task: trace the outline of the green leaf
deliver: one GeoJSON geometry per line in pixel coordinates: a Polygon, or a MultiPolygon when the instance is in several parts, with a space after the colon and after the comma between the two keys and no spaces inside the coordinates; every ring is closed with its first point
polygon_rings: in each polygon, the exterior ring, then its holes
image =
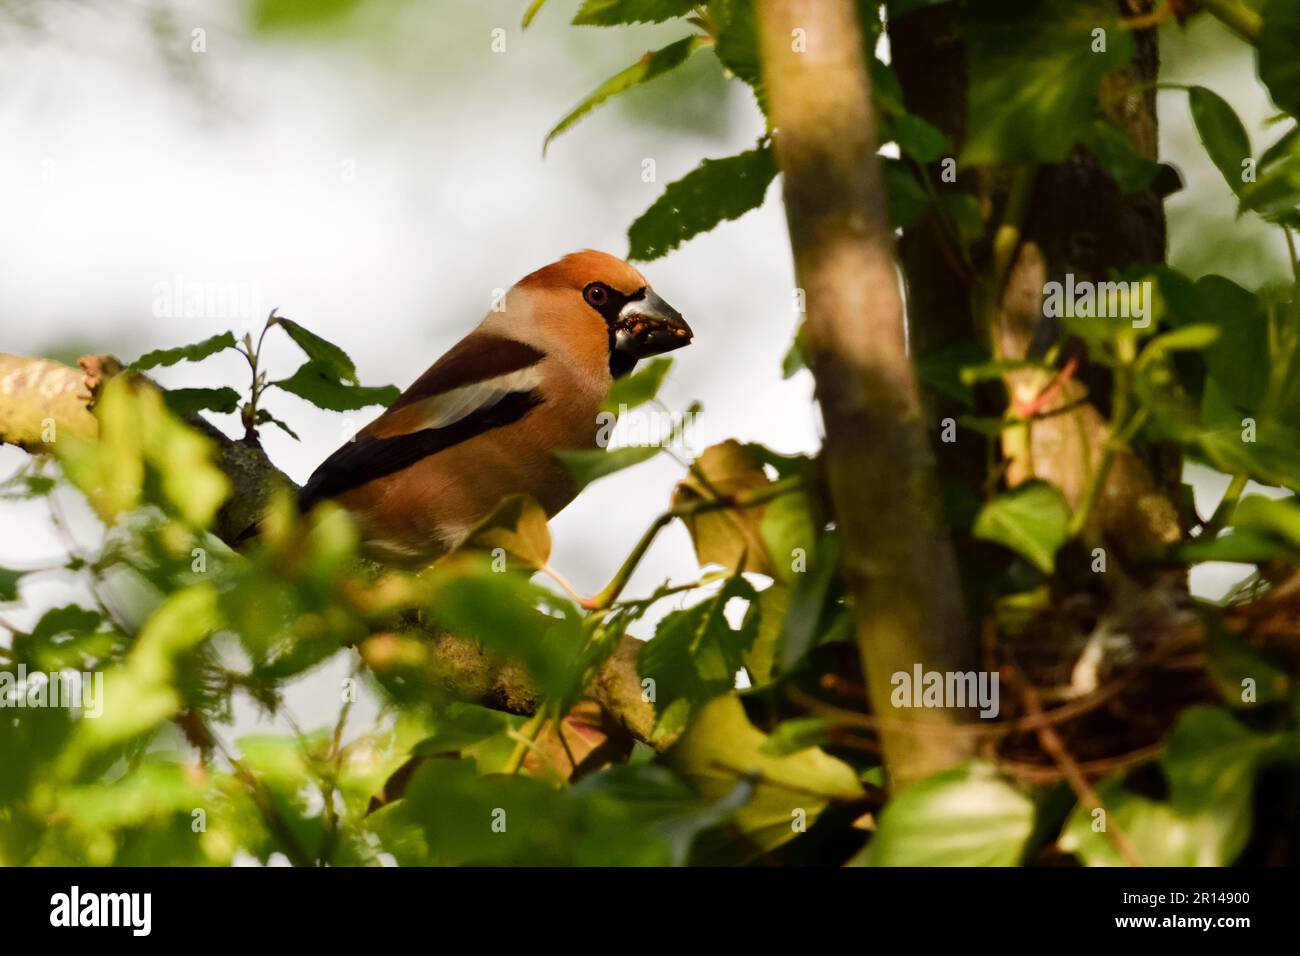
{"type": "Polygon", "coordinates": [[[1151,340],[1144,350],[1142,359],[1153,358],[1170,352],[1189,351],[1202,351],[1218,341],[1222,331],[1221,327],[1207,323],[1197,323],[1182,326],[1173,331],[1162,334],[1151,340]]]}
{"type": "Polygon", "coordinates": [[[492,552],[499,548],[529,571],[539,570],[548,562],[552,544],[545,512],[532,497],[525,495],[512,495],[502,500],[496,508],[468,534],[459,549],[492,552]]]}
{"type": "MultiPolygon", "coordinates": [[[[756,603],[752,603],[746,614],[757,617],[757,628],[754,641],[742,654],[742,663],[753,687],[761,687],[770,684],[775,674],[775,664],[784,624],[789,608],[791,588],[775,583],[759,593],[756,603]]],[[[742,623],[742,631],[748,625],[742,623]]]]}
{"type": "Polygon", "coordinates": [[[726,69],[753,89],[761,109],[766,113],[765,96],[762,88],[760,60],[753,0],[711,0],[707,5],[707,11],[716,31],[715,54],[726,69]]]}
{"type": "Polygon", "coordinates": [[[963,164],[1063,162],[1077,142],[1087,137],[1096,114],[1099,83],[1105,74],[1128,66],[1135,50],[1131,33],[1118,23],[1117,8],[1105,0],[1023,0],[1013,3],[966,5],[961,32],[966,39],[970,66],[968,137],[962,156],[963,164]],[[1094,52],[1095,30],[1104,30],[1105,52],[1094,52]]]}
{"type": "Polygon", "coordinates": [[[1234,193],[1240,193],[1243,187],[1243,161],[1252,157],[1252,150],[1249,138],[1244,126],[1232,107],[1217,94],[1202,86],[1192,86],[1188,92],[1190,111],[1200,139],[1212,161],[1234,193]]]}
{"type": "Polygon", "coordinates": [[[704,160],[695,170],[667,186],[663,194],[629,228],[630,260],[648,261],[661,257],[695,235],[712,229],[724,221],[736,219],[762,204],[776,172],[775,160],[770,147],[762,146],[729,158],[704,160]]]}
{"type": "Polygon", "coordinates": [[[659,23],[673,18],[686,16],[692,12],[696,0],[585,0],[572,22],[576,25],[608,26],[637,23],[659,23]]]}
{"type": "Polygon", "coordinates": [[[140,357],[129,366],[132,370],[142,371],[158,367],[167,367],[182,361],[197,362],[226,349],[235,347],[236,342],[232,333],[228,331],[191,345],[152,351],[140,357]]]}
{"type": "Polygon", "coordinates": [[[1300,46],[1300,7],[1291,0],[1268,0],[1262,11],[1262,27],[1256,42],[1259,77],[1268,88],[1274,102],[1280,107],[1293,115],[1300,115],[1300,59],[1295,55],[1300,46]]]}
{"type": "MultiPolygon", "coordinates": [[[[560,792],[544,782],[524,776],[479,776],[471,759],[425,761],[412,777],[404,799],[370,816],[368,824],[378,830],[383,846],[398,848],[397,859],[404,865],[490,865],[663,866],[673,861],[669,838],[646,821],[686,809],[679,796],[667,809],[661,801],[644,799],[639,805],[622,799],[622,791],[591,785],[560,792]]],[[[665,787],[653,795],[663,796],[665,787]]]]}
{"type": "Polygon", "coordinates": [[[1084,142],[1105,172],[1114,180],[1124,194],[1138,193],[1150,186],[1160,171],[1160,164],[1139,154],[1128,137],[1106,121],[1098,119],[1094,122],[1084,142]]]}
{"type": "Polygon", "coordinates": [[[851,767],[815,747],[785,756],[774,756],[764,751],[768,738],[750,723],[737,695],[728,693],[706,704],[683,735],[662,758],[705,799],[723,800],[739,782],[747,779],[758,783],[753,798],[733,814],[732,823],[737,832],[758,851],[767,851],[797,836],[793,823],[803,820],[809,828],[831,801],[853,802],[862,798],[864,791],[851,767]]]}
{"type": "Polygon", "coordinates": [[[444,709],[436,718],[436,730],[432,735],[418,742],[412,749],[411,754],[419,756],[434,756],[458,751],[508,730],[510,726],[510,719],[506,714],[482,707],[456,702],[444,709]]]}
{"type": "Polygon", "coordinates": [[[235,389],[228,387],[220,388],[183,388],[167,390],[162,394],[167,407],[174,415],[183,418],[188,417],[204,410],[226,413],[237,411],[240,395],[235,389]]]}
{"type": "Polygon", "coordinates": [[[1210,325],[1219,329],[1218,338],[1206,347],[1203,356],[1210,376],[1222,390],[1230,404],[1245,411],[1257,410],[1265,394],[1270,370],[1267,318],[1257,296],[1222,276],[1208,275],[1198,280],[1189,292],[1161,278],[1161,290],[1167,297],[1172,293],[1170,320],[1175,326],[1210,325]]]}
{"type": "Polygon", "coordinates": [[[873,866],[1013,866],[1019,864],[1034,826],[1034,803],[999,775],[994,767],[982,762],[973,762],[917,781],[899,792],[883,809],[875,836],[868,848],[866,861],[873,866]]]}
{"type": "Polygon", "coordinates": [[[762,509],[760,528],[763,544],[769,559],[768,568],[778,581],[789,586],[805,571],[809,557],[815,549],[820,529],[816,527],[808,497],[802,493],[790,493],[773,499],[762,509]]]}
{"type": "Polygon", "coordinates": [[[963,373],[966,368],[980,366],[988,362],[988,350],[970,342],[950,342],[929,349],[916,357],[916,371],[922,384],[933,391],[958,401],[968,408],[974,408],[975,398],[972,381],[967,381],[963,373]]]}
{"type": "Polygon", "coordinates": [[[621,415],[620,409],[630,410],[654,399],[657,395],[673,364],[672,357],[656,357],[645,363],[633,373],[615,380],[612,385],[606,399],[601,405],[601,410],[621,415]]]}
{"type": "Polygon", "coordinates": [[[801,322],[782,361],[782,379],[787,380],[800,371],[807,368],[806,349],[806,341],[805,324],[801,322]]]}
{"type": "Polygon", "coordinates": [[[342,382],[355,385],[358,381],[354,363],[341,348],[310,331],[293,320],[277,316],[273,320],[275,324],[283,328],[293,341],[297,343],[306,355],[325,373],[342,382]]]}
{"type": "Polygon", "coordinates": [[[1244,635],[1232,631],[1211,619],[1207,624],[1208,669],[1226,704],[1236,708],[1249,708],[1257,705],[1279,703],[1287,699],[1291,690],[1291,680],[1285,671],[1266,658],[1249,643],[1244,635]],[[1253,694],[1246,695],[1247,686],[1253,690],[1253,694]]]}
{"type": "Polygon", "coordinates": [[[332,27],[343,21],[361,5],[361,0],[252,0],[249,16],[253,27],[260,31],[299,31],[332,27]]]}
{"type": "Polygon", "coordinates": [[[1012,489],[985,505],[976,518],[972,531],[973,537],[1002,544],[1019,554],[1043,572],[1049,574],[1053,571],[1056,551],[1067,541],[1070,514],[1068,505],[1059,489],[1047,482],[1031,481],[1012,489]]]}
{"type": "Polygon", "coordinates": [[[903,154],[923,165],[931,164],[950,154],[950,145],[946,137],[939,129],[920,117],[909,113],[903,113],[891,118],[885,126],[882,138],[886,141],[896,142],[903,154]]]}
{"type": "Polygon", "coordinates": [[[1283,499],[1274,499],[1259,495],[1252,495],[1241,499],[1233,513],[1232,522],[1237,530],[1260,535],[1269,535],[1284,542],[1295,551],[1300,552],[1300,503],[1294,497],[1283,499]]]}
{"type": "Polygon", "coordinates": [[[1269,159],[1260,161],[1255,182],[1245,184],[1239,188],[1241,211],[1254,211],[1267,219],[1274,220],[1293,214],[1300,201],[1300,141],[1293,137],[1283,137],[1269,159]]]}
{"type": "Polygon", "coordinates": [[[821,746],[829,741],[831,731],[835,726],[834,720],[822,717],[802,717],[782,721],[774,730],[762,747],[762,753],[774,756],[785,756],[813,747],[821,746]]]}
{"type": "Polygon", "coordinates": [[[158,390],[119,376],[109,381],[95,409],[100,429],[98,442],[59,441],[58,453],[68,479],[86,495],[97,512],[108,522],[144,503],[162,505],[195,528],[206,528],[230,491],[230,482],[215,464],[211,442],[169,413],[158,390]],[[146,483],[146,476],[156,477],[161,496],[141,501],[156,485],[146,483]]]}
{"type": "Polygon", "coordinates": [[[75,769],[89,755],[147,732],[182,709],[183,700],[174,685],[179,658],[192,650],[219,626],[215,589],[205,582],[176,592],[153,611],[125,660],[104,673],[102,711],[99,718],[79,721],[73,740],[60,758],[66,768],[75,769]]]}
{"type": "Polygon", "coordinates": [[[17,601],[19,593],[18,585],[21,578],[28,572],[18,571],[0,567],[0,603],[7,603],[17,601]]]}
{"type": "Polygon", "coordinates": [[[1283,547],[1274,539],[1268,536],[1240,530],[1230,530],[1212,540],[1197,539],[1180,547],[1178,553],[1181,560],[1191,563],[1214,561],[1257,564],[1270,560],[1283,552],[1283,547]]]}
{"type": "MultiPolygon", "coordinates": [[[[763,521],[773,502],[749,508],[726,508],[702,512],[682,519],[691,537],[699,565],[716,564],[728,570],[746,570],[777,578],[782,576],[773,567],[763,532],[763,521]]],[[[693,463],[690,474],[673,490],[673,506],[756,490],[771,483],[761,463],[755,454],[734,439],[708,447],[693,463]]],[[[812,545],[809,540],[804,542],[804,548],[812,545]]]]}
{"type": "Polygon", "coordinates": [[[28,663],[48,672],[70,669],[82,672],[103,669],[123,650],[122,636],[115,631],[102,629],[105,622],[102,616],[97,612],[74,605],[50,609],[35,624],[30,634],[15,637],[14,648],[28,663]]]}
{"type": "Polygon", "coordinates": [[[743,577],[737,574],[731,577],[716,594],[691,607],[668,614],[658,625],[654,639],[646,644],[638,657],[638,672],[642,678],[652,680],[656,715],[655,738],[671,737],[684,727],[691,712],[710,699],[734,689],[736,676],[743,665],[743,656],[753,643],[757,633],[757,620],[747,615],[739,629],[733,629],[723,611],[733,599],[754,602],[758,594],[743,577]]]}
{"type": "Polygon", "coordinates": [[[637,86],[644,84],[680,66],[704,44],[700,36],[689,36],[655,52],[645,54],[638,62],[605,81],[572,110],[548,133],[544,145],[544,153],[552,140],[570,128],[604,101],[637,86]]]}
{"type": "MultiPolygon", "coordinates": [[[[1281,758],[1294,763],[1300,755],[1296,734],[1264,734],[1248,729],[1222,708],[1195,706],[1183,712],[1160,760],[1169,784],[1169,801],[1157,801],[1132,793],[1114,778],[1098,788],[1098,795],[1114,825],[1123,830],[1145,866],[1225,866],[1231,864],[1243,849],[1250,831],[1254,775],[1261,764],[1281,758]]],[[[1124,865],[1105,833],[1094,831],[1094,808],[1079,805],[1068,820],[1059,844],[1063,850],[1077,854],[1087,865],[1124,865]]]]}
{"type": "Polygon", "coordinates": [[[1259,160],[1259,166],[1262,170],[1275,162],[1286,157],[1295,150],[1300,141],[1300,124],[1294,124],[1286,133],[1264,151],[1259,160]]]}
{"type": "Polygon", "coordinates": [[[569,471],[577,486],[581,488],[599,479],[649,460],[661,452],[662,448],[658,446],[630,446],[614,449],[584,449],[555,451],[554,455],[569,471]]]}
{"type": "Polygon", "coordinates": [[[838,573],[841,545],[838,533],[832,531],[823,533],[810,557],[809,568],[795,580],[781,635],[778,659],[782,670],[789,671],[816,645],[826,630],[825,621],[829,618],[828,603],[838,573]]]}
{"type": "Polygon", "coordinates": [[[524,13],[521,23],[522,28],[527,29],[546,2],[546,0],[532,0],[524,13]]]}
{"type": "Polygon", "coordinates": [[[296,395],[320,408],[333,411],[348,411],[375,405],[388,406],[400,396],[400,390],[393,386],[368,387],[345,384],[337,379],[329,366],[311,360],[303,364],[291,377],[270,384],[296,395]]]}
{"type": "Polygon", "coordinates": [[[296,441],[301,440],[295,431],[284,422],[272,415],[263,408],[258,408],[256,415],[256,422],[258,425],[265,424],[272,424],[276,426],[296,441]]]}
{"type": "Polygon", "coordinates": [[[931,198],[925,191],[913,172],[901,160],[885,159],[882,166],[884,186],[889,210],[891,224],[896,228],[907,228],[916,224],[923,217],[931,202],[931,198]]]}
{"type": "Polygon", "coordinates": [[[580,652],[582,648],[581,617],[572,603],[514,573],[493,571],[480,562],[463,559],[440,564],[431,581],[433,587],[428,614],[450,632],[479,641],[484,647],[520,661],[546,694],[564,698],[572,692],[580,678],[580,652]]]}
{"type": "Polygon", "coordinates": [[[103,622],[102,616],[97,612],[75,605],[68,605],[46,611],[33,627],[29,636],[32,641],[50,643],[56,638],[96,631],[103,622]]]}

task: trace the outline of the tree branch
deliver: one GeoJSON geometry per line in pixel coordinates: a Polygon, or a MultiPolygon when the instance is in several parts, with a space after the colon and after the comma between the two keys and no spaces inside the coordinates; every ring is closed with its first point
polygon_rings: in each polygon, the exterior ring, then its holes
{"type": "MultiPolygon", "coordinates": [[[[110,356],[87,356],[80,359],[81,372],[49,359],[23,357],[0,353],[0,443],[16,445],[34,453],[49,450],[60,434],[94,440],[98,424],[90,409],[104,380],[121,371],[124,365],[110,356]]],[[[450,696],[514,714],[533,714],[541,697],[521,665],[486,651],[475,641],[430,629],[428,635],[433,650],[429,680],[450,696]]],[[[213,533],[234,547],[240,534],[256,522],[271,491],[279,485],[296,488],[291,479],[272,464],[261,448],[230,438],[198,415],[186,420],[215,443],[219,466],[232,481],[232,494],[219,513],[213,533]]],[[[626,636],[594,679],[588,696],[603,708],[611,724],[648,743],[654,720],[653,704],[643,700],[636,662],[642,642],[626,636]]],[[[661,750],[669,741],[656,743],[661,750]]]]}

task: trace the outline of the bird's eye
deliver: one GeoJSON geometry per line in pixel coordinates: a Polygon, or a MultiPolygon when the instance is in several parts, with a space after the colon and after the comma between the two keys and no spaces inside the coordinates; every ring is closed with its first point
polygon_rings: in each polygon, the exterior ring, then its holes
{"type": "Polygon", "coordinates": [[[603,285],[599,283],[591,283],[584,290],[584,298],[591,305],[598,308],[606,304],[609,296],[607,288],[603,285]]]}

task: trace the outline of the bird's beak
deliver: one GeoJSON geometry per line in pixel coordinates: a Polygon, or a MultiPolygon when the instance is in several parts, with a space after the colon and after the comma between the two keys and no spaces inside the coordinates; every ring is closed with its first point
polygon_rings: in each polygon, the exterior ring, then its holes
{"type": "Polygon", "coordinates": [[[680,348],[691,343],[693,332],[681,315],[651,289],[647,287],[643,297],[627,302],[619,312],[615,325],[615,349],[636,361],[680,348]]]}

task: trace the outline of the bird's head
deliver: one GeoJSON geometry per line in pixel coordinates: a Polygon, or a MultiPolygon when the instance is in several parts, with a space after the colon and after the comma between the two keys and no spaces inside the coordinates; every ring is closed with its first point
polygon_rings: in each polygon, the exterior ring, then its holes
{"type": "Polygon", "coordinates": [[[526,302],[527,320],[544,339],[554,339],[606,350],[611,374],[617,377],[631,370],[637,361],[689,345],[694,334],[681,315],[656,293],[637,269],[615,256],[592,250],[573,253],[523,278],[509,295],[520,295],[526,302]]]}

